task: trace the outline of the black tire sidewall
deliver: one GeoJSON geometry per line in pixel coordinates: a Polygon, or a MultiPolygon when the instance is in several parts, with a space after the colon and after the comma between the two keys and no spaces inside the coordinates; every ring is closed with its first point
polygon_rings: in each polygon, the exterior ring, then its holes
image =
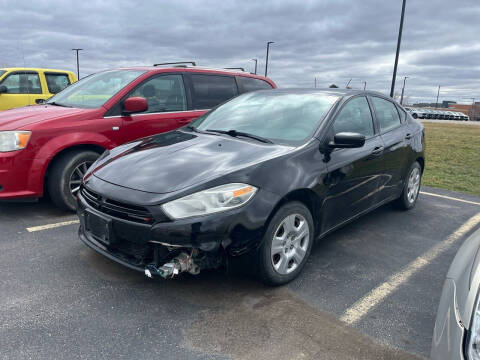
{"type": "Polygon", "coordinates": [[[259,249],[258,258],[258,267],[259,275],[263,282],[268,285],[276,286],[285,284],[291,281],[298,276],[303,269],[309,257],[314,240],[314,235],[315,231],[313,219],[311,213],[305,205],[299,202],[291,202],[282,206],[275,214],[270,221],[262,241],[262,244],[259,249]],[[280,223],[284,218],[293,213],[297,213],[303,216],[307,221],[309,228],[309,244],[304,258],[302,262],[292,273],[284,275],[278,273],[274,270],[271,258],[271,250],[273,235],[280,223]]]}
{"type": "Polygon", "coordinates": [[[81,151],[77,152],[72,152],[65,154],[55,162],[49,175],[48,188],[50,196],[56,206],[64,210],[76,211],[76,199],[72,196],[69,185],[70,178],[75,168],[83,162],[88,161],[95,161],[99,156],[98,152],[90,151],[81,151]]]}

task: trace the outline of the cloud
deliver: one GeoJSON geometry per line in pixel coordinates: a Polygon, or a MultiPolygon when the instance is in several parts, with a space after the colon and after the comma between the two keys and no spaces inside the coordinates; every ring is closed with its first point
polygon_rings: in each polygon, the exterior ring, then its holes
{"type": "MultiPolygon", "coordinates": [[[[0,66],[27,66],[75,69],[75,55],[70,49],[76,47],[85,48],[80,54],[81,75],[105,69],[122,66],[146,65],[164,61],[194,60],[201,65],[219,67],[241,66],[253,71],[253,58],[258,58],[259,73],[263,73],[266,41],[276,41],[270,48],[269,76],[281,87],[313,87],[315,76],[320,87],[334,83],[343,87],[352,77],[351,86],[361,88],[365,80],[368,88],[389,94],[402,1],[355,0],[321,1],[287,1],[283,0],[243,1],[197,1],[193,0],[128,2],[108,0],[98,1],[36,1],[34,6],[31,2],[0,0],[3,15],[0,42],[0,66]]],[[[405,92],[411,99],[429,101],[435,100],[437,86],[442,85],[440,100],[468,101],[473,97],[480,97],[480,50],[476,25],[480,12],[480,3],[475,0],[460,0],[453,4],[446,0],[414,1],[408,0],[397,81],[399,91],[404,76],[409,76],[405,92]]]]}

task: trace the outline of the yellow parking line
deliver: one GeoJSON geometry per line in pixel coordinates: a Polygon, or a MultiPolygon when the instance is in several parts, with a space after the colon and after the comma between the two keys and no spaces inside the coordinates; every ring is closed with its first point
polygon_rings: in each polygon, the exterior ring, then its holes
{"type": "Polygon", "coordinates": [[[454,244],[458,240],[480,223],[480,213],[477,213],[466,222],[445,240],[439,243],[422,255],[411,262],[400,271],[392,275],[383,283],[376,287],[355,303],[343,313],[340,319],[349,324],[354,324],[364,317],[369,311],[381,302],[403,284],[407,282],[413,275],[435,259],[454,244]]]}
{"type": "Polygon", "coordinates": [[[68,221],[51,224],[26,228],[27,231],[30,232],[34,232],[41,231],[54,228],[70,225],[79,223],[79,220],[71,220],[73,221],[68,221]]]}
{"type": "Polygon", "coordinates": [[[480,202],[476,202],[462,199],[448,196],[432,193],[420,191],[421,194],[430,196],[443,198],[446,199],[453,200],[461,202],[480,206],[480,202]]]}

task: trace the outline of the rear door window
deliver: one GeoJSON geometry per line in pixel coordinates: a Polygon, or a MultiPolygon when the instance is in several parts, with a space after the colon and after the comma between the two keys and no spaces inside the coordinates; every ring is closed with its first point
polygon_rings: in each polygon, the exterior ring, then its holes
{"type": "Polygon", "coordinates": [[[70,85],[70,81],[68,76],[67,74],[57,73],[45,73],[45,77],[48,89],[51,94],[56,94],[61,91],[69,85],[70,85]]]}
{"type": "Polygon", "coordinates": [[[237,77],[241,85],[243,94],[244,93],[249,92],[251,91],[262,90],[272,89],[273,87],[268,82],[258,79],[247,77],[239,76],[240,77],[237,77]]]}
{"type": "Polygon", "coordinates": [[[193,105],[194,109],[209,109],[237,95],[238,91],[235,79],[233,76],[219,76],[215,75],[191,74],[193,105]]]}
{"type": "Polygon", "coordinates": [[[30,72],[24,72],[20,73],[13,73],[7,76],[0,84],[7,87],[7,93],[12,94],[41,94],[42,92],[40,81],[38,73],[30,72]]]}
{"type": "Polygon", "coordinates": [[[400,120],[398,112],[396,106],[390,101],[377,97],[371,97],[375,110],[376,118],[380,127],[381,132],[383,133],[399,126],[400,124],[400,120]]]}

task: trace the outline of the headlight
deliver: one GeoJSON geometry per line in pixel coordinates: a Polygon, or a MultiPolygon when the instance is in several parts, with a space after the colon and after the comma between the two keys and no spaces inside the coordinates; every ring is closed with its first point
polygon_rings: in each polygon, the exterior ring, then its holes
{"type": "Polygon", "coordinates": [[[19,150],[24,149],[27,145],[31,135],[31,131],[0,131],[0,152],[7,152],[19,150]]]}
{"type": "Polygon", "coordinates": [[[181,219],[189,217],[209,214],[228,210],[239,207],[245,204],[255,195],[257,188],[250,185],[238,183],[231,183],[198,192],[170,202],[162,205],[162,209],[171,217],[175,219],[181,219]]]}
{"type": "Polygon", "coordinates": [[[479,297],[479,293],[477,295],[470,328],[466,352],[467,352],[469,360],[480,360],[480,320],[479,297]]]}

